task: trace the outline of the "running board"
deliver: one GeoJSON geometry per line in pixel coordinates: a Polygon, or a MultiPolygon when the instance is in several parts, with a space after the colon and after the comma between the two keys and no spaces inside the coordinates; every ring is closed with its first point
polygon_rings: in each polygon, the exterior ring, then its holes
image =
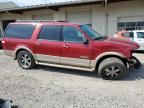
{"type": "Polygon", "coordinates": [[[36,64],[41,65],[49,66],[54,67],[62,68],[69,69],[79,70],[86,71],[94,72],[95,70],[95,68],[86,68],[80,67],[68,66],[57,64],[53,64],[40,62],[36,61],[36,64]]]}

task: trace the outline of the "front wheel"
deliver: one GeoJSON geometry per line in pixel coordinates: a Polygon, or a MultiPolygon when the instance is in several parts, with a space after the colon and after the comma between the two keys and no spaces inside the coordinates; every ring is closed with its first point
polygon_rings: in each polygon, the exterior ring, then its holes
{"type": "Polygon", "coordinates": [[[127,69],[125,65],[122,61],[123,60],[121,60],[117,58],[108,58],[104,60],[100,63],[98,71],[100,77],[101,77],[106,80],[117,80],[121,78],[127,73],[127,69]]]}
{"type": "Polygon", "coordinates": [[[17,56],[17,60],[19,65],[23,68],[26,69],[30,69],[34,67],[35,65],[35,61],[32,55],[32,54],[27,51],[20,51],[17,56]]]}

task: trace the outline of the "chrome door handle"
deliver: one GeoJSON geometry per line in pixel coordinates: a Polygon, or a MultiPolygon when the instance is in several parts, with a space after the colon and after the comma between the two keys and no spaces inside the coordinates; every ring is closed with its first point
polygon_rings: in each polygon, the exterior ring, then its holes
{"type": "Polygon", "coordinates": [[[34,43],[38,46],[40,46],[40,44],[38,43],[34,43]]]}
{"type": "Polygon", "coordinates": [[[69,48],[69,46],[65,45],[62,46],[65,48],[69,48]]]}

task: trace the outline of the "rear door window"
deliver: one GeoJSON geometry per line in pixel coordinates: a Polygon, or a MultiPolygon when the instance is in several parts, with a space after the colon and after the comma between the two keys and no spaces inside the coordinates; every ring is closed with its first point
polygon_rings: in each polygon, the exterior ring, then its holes
{"type": "Polygon", "coordinates": [[[35,25],[29,24],[11,24],[9,25],[8,26],[5,33],[5,37],[10,38],[27,39],[31,38],[33,32],[35,28],[35,25]]]}
{"type": "Polygon", "coordinates": [[[53,41],[59,41],[60,39],[60,32],[61,26],[53,25],[46,25],[44,26],[43,26],[40,32],[38,39],[41,39],[53,41]]]}

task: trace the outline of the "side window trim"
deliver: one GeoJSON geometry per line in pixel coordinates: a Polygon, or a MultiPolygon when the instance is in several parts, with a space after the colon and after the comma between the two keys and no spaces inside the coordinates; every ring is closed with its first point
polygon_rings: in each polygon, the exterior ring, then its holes
{"type": "Polygon", "coordinates": [[[60,32],[60,41],[64,42],[63,31],[63,27],[65,26],[61,25],[60,32]]]}
{"type": "MultiPolygon", "coordinates": [[[[83,44],[83,42],[70,41],[65,41],[64,38],[64,26],[66,26],[68,25],[63,25],[62,28],[62,41],[68,43],[74,43],[79,44],[83,44]]],[[[77,29],[78,31],[82,33],[84,37],[83,36],[83,41],[85,37],[86,38],[82,32],[74,26],[68,26],[69,27],[73,27],[77,29]]]]}
{"type": "Polygon", "coordinates": [[[61,25],[57,25],[59,26],[59,40],[57,41],[62,41],[61,36],[62,38],[62,26],[61,25]]]}
{"type": "Polygon", "coordinates": [[[38,36],[37,36],[37,40],[44,40],[44,31],[43,31],[44,30],[44,25],[41,26],[38,36]],[[41,35],[42,34],[42,36],[41,35]],[[42,38],[41,38],[42,37],[42,38]]]}

